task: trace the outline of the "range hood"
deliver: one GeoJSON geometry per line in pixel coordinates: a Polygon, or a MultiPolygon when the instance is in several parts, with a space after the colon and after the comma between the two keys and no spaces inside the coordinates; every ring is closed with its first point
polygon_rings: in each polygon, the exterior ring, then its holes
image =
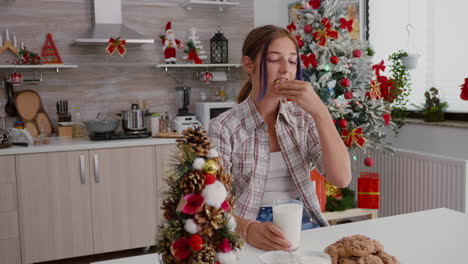
{"type": "Polygon", "coordinates": [[[107,44],[110,37],[119,37],[125,40],[127,44],[142,45],[140,44],[154,43],[154,39],[145,36],[122,24],[121,0],[94,0],[94,21],[89,30],[79,35],[75,40],[75,44],[82,45],[86,45],[107,44]]]}

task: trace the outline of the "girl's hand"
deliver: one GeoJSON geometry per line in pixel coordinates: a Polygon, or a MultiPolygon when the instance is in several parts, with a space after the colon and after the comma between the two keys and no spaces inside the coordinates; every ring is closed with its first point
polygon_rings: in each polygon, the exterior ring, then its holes
{"type": "Polygon", "coordinates": [[[249,244],[257,248],[270,251],[273,250],[280,250],[291,251],[291,245],[282,231],[275,225],[271,222],[259,223],[261,222],[256,222],[251,224],[247,231],[246,240],[249,244]]]}
{"type": "Polygon", "coordinates": [[[305,111],[314,116],[319,114],[328,112],[327,108],[323,103],[319,96],[318,96],[309,82],[302,81],[298,80],[284,80],[279,82],[274,85],[274,89],[277,94],[293,101],[301,107],[305,111]]]}

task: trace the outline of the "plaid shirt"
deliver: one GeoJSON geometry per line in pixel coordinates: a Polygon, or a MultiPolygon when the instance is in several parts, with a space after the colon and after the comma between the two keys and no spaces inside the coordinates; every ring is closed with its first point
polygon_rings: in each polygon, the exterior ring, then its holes
{"type": "MultiPolygon", "coordinates": [[[[252,220],[256,219],[260,208],[269,166],[270,145],[267,125],[257,110],[250,96],[246,100],[210,121],[210,139],[217,148],[219,153],[221,165],[233,175],[233,194],[236,198],[234,212],[237,216],[252,220]]],[[[281,103],[276,125],[277,136],[280,148],[295,185],[299,193],[301,200],[313,219],[322,226],[327,226],[329,222],[322,216],[315,190],[310,179],[310,172],[314,166],[323,175],[321,147],[313,118],[294,103],[290,102],[281,103]]]]}

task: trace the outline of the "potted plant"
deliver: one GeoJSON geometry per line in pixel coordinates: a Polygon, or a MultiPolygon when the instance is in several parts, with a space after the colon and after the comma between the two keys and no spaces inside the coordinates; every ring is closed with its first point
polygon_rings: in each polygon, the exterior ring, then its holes
{"type": "Polygon", "coordinates": [[[440,122],[445,120],[445,111],[448,106],[447,102],[442,101],[438,98],[439,92],[434,86],[424,93],[425,97],[425,103],[422,107],[415,105],[416,107],[420,109],[423,115],[426,122],[440,122]]]}

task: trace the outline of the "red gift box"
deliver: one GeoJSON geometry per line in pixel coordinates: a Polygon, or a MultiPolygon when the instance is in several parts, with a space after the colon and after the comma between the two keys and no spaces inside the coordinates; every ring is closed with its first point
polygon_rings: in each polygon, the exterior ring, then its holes
{"type": "Polygon", "coordinates": [[[363,172],[358,179],[358,208],[375,209],[380,209],[380,197],[379,178],[379,174],[377,173],[363,172]]]}
{"type": "Polygon", "coordinates": [[[327,202],[325,187],[325,178],[314,168],[310,173],[310,177],[312,181],[315,181],[316,193],[321,208],[321,212],[325,212],[326,200],[327,202]]]}

